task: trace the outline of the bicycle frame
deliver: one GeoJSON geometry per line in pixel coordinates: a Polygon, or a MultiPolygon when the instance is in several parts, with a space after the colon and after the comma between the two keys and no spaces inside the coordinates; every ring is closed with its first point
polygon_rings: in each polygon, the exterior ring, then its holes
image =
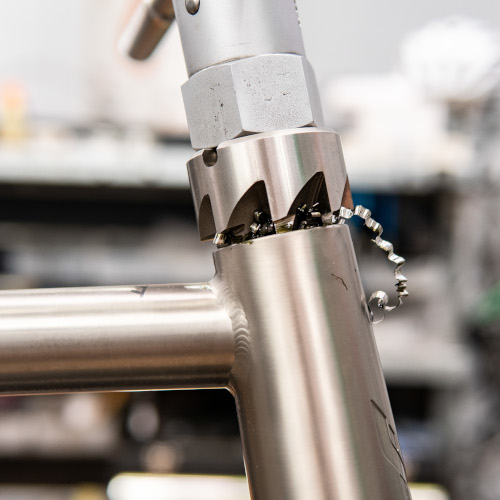
{"type": "MultiPolygon", "coordinates": [[[[198,2],[173,1],[191,80],[183,88],[193,146],[200,150],[188,164],[201,239],[216,237],[219,247],[214,253],[215,277],[210,283],[194,284],[127,286],[0,292],[0,394],[199,388],[228,388],[235,397],[252,499],[379,500],[410,498],[402,458],[372,330],[370,313],[362,288],[348,227],[341,225],[279,231],[240,243],[230,239],[251,230],[255,211],[263,209],[286,226],[297,207],[315,202],[333,212],[349,201],[349,188],[337,135],[320,127],[322,118],[313,74],[306,61],[293,0],[202,0],[198,2]]],[[[155,0],[144,7],[150,23],[152,9],[163,3],[155,0]]]]}

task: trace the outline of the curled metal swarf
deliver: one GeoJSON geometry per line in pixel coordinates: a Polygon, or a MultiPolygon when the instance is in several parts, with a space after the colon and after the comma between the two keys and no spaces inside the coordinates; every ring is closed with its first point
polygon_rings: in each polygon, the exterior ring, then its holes
{"type": "Polygon", "coordinates": [[[351,219],[354,215],[359,217],[364,220],[364,225],[377,234],[373,240],[375,245],[388,253],[388,260],[395,264],[394,275],[396,282],[396,288],[398,295],[398,301],[396,304],[389,306],[389,296],[383,291],[377,291],[371,294],[369,301],[369,306],[373,316],[372,306],[382,311],[382,316],[380,320],[373,322],[378,323],[384,319],[384,314],[393,310],[403,303],[403,298],[409,295],[407,288],[407,278],[401,273],[401,269],[405,262],[404,258],[394,253],[393,244],[381,237],[383,230],[382,225],[376,221],[371,216],[371,211],[361,205],[357,205],[353,210],[343,207],[339,210],[338,221],[341,223],[348,219],[351,219]]]}

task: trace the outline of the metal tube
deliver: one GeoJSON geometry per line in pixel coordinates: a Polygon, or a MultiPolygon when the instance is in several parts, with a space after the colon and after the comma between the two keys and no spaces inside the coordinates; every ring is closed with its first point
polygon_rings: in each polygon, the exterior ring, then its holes
{"type": "Polygon", "coordinates": [[[409,499],[403,463],[365,299],[347,225],[339,225],[259,238],[248,244],[231,245],[215,252],[216,271],[223,280],[218,284],[220,297],[231,310],[240,311],[235,339],[236,355],[231,381],[231,388],[236,397],[245,455],[245,462],[253,499],[370,500],[409,499]]]}
{"type": "Polygon", "coordinates": [[[216,387],[226,387],[234,356],[234,343],[231,321],[208,284],[189,285],[131,286],[12,291],[0,293],[0,394],[54,393],[59,392],[216,387]]]}
{"type": "Polygon", "coordinates": [[[155,49],[175,18],[172,4],[172,0],[144,0],[139,2],[119,41],[119,48],[131,58],[141,61],[149,57],[155,49]]]}
{"type": "Polygon", "coordinates": [[[207,67],[228,61],[265,54],[292,54],[305,55],[304,47],[294,0],[200,0],[199,8],[194,15],[188,12],[185,0],[173,0],[175,15],[179,28],[187,68],[189,76],[207,67]]]}

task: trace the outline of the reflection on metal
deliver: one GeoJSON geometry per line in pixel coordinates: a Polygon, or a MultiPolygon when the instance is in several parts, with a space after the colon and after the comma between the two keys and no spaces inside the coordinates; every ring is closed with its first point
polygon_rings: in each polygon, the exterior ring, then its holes
{"type": "Polygon", "coordinates": [[[353,210],[343,207],[340,210],[338,219],[341,223],[345,220],[350,219],[355,215],[364,220],[364,225],[377,234],[373,241],[375,245],[388,253],[388,260],[396,265],[394,272],[394,276],[396,280],[396,287],[398,295],[398,302],[392,306],[387,306],[389,299],[388,294],[380,290],[372,293],[369,300],[369,304],[374,306],[378,309],[383,311],[380,319],[374,320],[374,324],[380,322],[384,319],[385,312],[389,312],[400,306],[403,302],[403,297],[407,297],[409,293],[407,290],[407,278],[401,273],[401,269],[405,262],[404,258],[394,253],[392,243],[381,238],[383,230],[382,226],[371,217],[371,211],[358,204],[353,210]]]}
{"type": "Polygon", "coordinates": [[[173,0],[177,22],[179,29],[187,69],[190,76],[206,68],[230,61],[268,54],[305,54],[296,8],[293,0],[203,0],[196,15],[191,15],[186,9],[186,0],[173,0]]]}
{"type": "MultiPolygon", "coordinates": [[[[186,11],[186,0],[173,0],[191,83],[185,87],[186,107],[192,123],[197,110],[220,125],[213,137],[208,135],[206,125],[192,129],[192,143],[205,150],[196,154],[188,165],[201,239],[216,237],[227,243],[221,234],[250,233],[257,237],[241,244],[230,244],[214,252],[216,276],[210,284],[0,292],[0,395],[75,391],[226,387],[235,395],[252,498],[262,500],[406,500],[410,498],[403,465],[397,459],[399,452],[393,419],[372,331],[371,316],[362,287],[347,225],[333,223],[337,210],[344,219],[353,215],[343,207],[351,201],[339,138],[333,131],[303,127],[322,123],[315,79],[306,60],[294,0],[204,0],[195,16],[186,11]]],[[[172,19],[169,1],[151,0],[144,3],[133,32],[130,53],[139,58],[148,57],[172,19]]],[[[377,235],[375,241],[397,265],[399,279],[400,258],[392,254],[392,246],[380,238],[381,228],[362,207],[356,212],[377,235]]]]}
{"type": "Polygon", "coordinates": [[[0,291],[0,394],[18,394],[116,390],[129,390],[226,386],[233,361],[233,337],[231,323],[208,284],[188,285],[98,287],[15,291],[0,291]]]}
{"type": "Polygon", "coordinates": [[[194,15],[198,12],[200,5],[200,0],[186,0],[185,5],[186,5],[186,9],[189,14],[194,15]]]}
{"type": "Polygon", "coordinates": [[[231,245],[214,252],[217,275],[213,286],[226,309],[241,312],[233,317],[234,328],[238,328],[238,347],[229,385],[236,398],[244,447],[246,468],[253,497],[261,499],[369,500],[408,499],[409,495],[402,466],[397,469],[386,457],[372,409],[374,404],[381,410],[391,429],[395,428],[371,326],[370,317],[361,284],[348,228],[343,224],[263,237],[246,244],[231,245]]]}
{"type": "Polygon", "coordinates": [[[212,239],[216,234],[232,229],[246,235],[254,221],[254,211],[265,211],[275,223],[295,213],[298,207],[304,204],[311,205],[320,201],[320,211],[339,210],[346,185],[347,177],[339,136],[331,130],[314,128],[303,128],[259,134],[222,143],[217,149],[217,162],[208,168],[200,151],[188,162],[188,169],[200,234],[202,240],[212,239]]]}
{"type": "Polygon", "coordinates": [[[248,476],[254,499],[382,500],[407,498],[403,466],[396,468],[386,457],[388,442],[397,438],[391,433],[381,442],[379,425],[373,415],[373,404],[378,408],[393,433],[395,427],[374,340],[369,314],[347,226],[340,224],[262,237],[247,244],[232,245],[215,251],[216,276],[210,284],[93,288],[0,292],[0,394],[16,394],[103,390],[227,387],[236,398],[248,476]]]}

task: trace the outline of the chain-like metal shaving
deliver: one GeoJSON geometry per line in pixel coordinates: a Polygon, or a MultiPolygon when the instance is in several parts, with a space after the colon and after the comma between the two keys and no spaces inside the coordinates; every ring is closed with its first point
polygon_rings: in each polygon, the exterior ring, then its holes
{"type": "Polygon", "coordinates": [[[394,253],[392,243],[381,238],[383,230],[381,224],[374,220],[371,216],[371,211],[358,204],[353,210],[343,207],[339,210],[339,215],[335,218],[337,223],[343,223],[345,220],[350,219],[355,215],[364,220],[364,225],[377,234],[373,241],[375,245],[388,253],[388,260],[395,264],[394,276],[396,280],[396,288],[398,295],[398,302],[394,305],[388,307],[389,298],[386,292],[380,291],[373,292],[368,303],[372,316],[373,323],[378,323],[382,321],[386,312],[392,311],[403,303],[403,298],[409,295],[407,289],[407,278],[401,273],[401,269],[405,262],[404,258],[394,253]],[[371,306],[373,303],[377,308],[383,312],[380,320],[373,320],[373,312],[371,306]]]}
{"type": "Polygon", "coordinates": [[[352,210],[345,207],[341,207],[337,216],[331,212],[321,214],[318,208],[318,203],[311,206],[303,205],[297,208],[295,215],[289,216],[279,221],[272,221],[268,213],[260,211],[254,211],[254,222],[250,227],[250,232],[245,235],[236,235],[231,231],[219,233],[215,236],[214,242],[219,248],[237,243],[249,242],[256,238],[264,237],[269,235],[298,230],[308,229],[320,226],[328,226],[334,224],[341,224],[356,215],[364,220],[364,225],[374,232],[377,236],[372,241],[375,245],[388,253],[388,260],[396,265],[394,273],[396,281],[396,288],[398,295],[398,302],[394,305],[388,306],[389,296],[384,291],[377,291],[371,294],[368,304],[373,324],[379,323],[384,319],[385,313],[394,310],[403,303],[403,298],[409,295],[407,288],[407,279],[400,271],[406,260],[394,253],[392,243],[381,238],[383,230],[382,225],[373,219],[369,210],[359,204],[352,210]],[[375,318],[374,309],[378,309],[381,314],[379,319],[375,318]]]}

